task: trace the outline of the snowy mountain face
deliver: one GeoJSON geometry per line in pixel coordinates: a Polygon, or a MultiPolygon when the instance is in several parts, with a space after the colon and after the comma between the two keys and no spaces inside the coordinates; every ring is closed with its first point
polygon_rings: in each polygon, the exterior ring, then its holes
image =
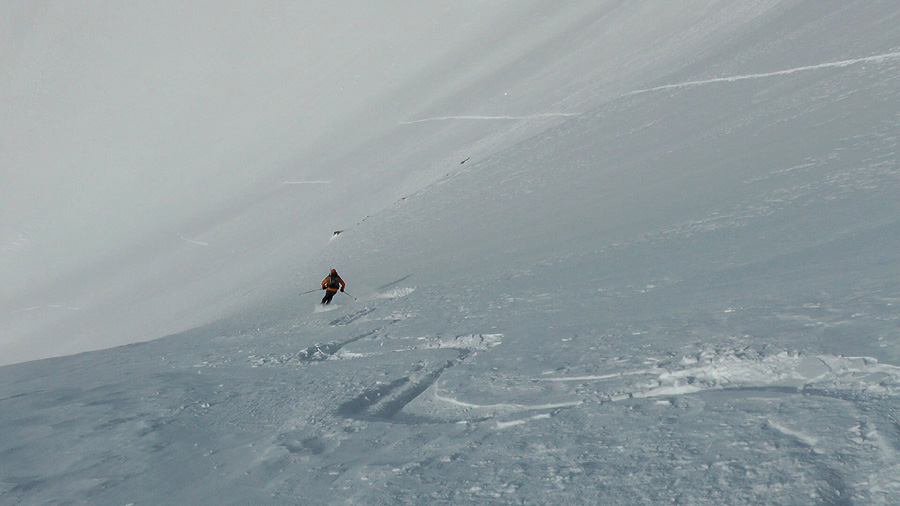
{"type": "MultiPolygon", "coordinates": [[[[26,251],[49,262],[48,270],[3,289],[4,339],[45,335],[48,343],[96,331],[134,342],[154,329],[196,328],[164,339],[0,368],[0,496],[4,504],[829,504],[900,504],[900,317],[900,204],[900,5],[886,1],[696,1],[686,2],[607,2],[542,6],[540,2],[466,3],[450,13],[438,1],[371,9],[333,2],[305,37],[321,42],[308,53],[323,77],[292,74],[318,96],[233,122],[224,145],[182,126],[202,150],[167,150],[174,171],[200,183],[165,183],[154,196],[203,188],[194,207],[170,195],[179,212],[170,218],[122,219],[115,239],[78,247],[100,249],[111,271],[80,270],[25,241],[4,252],[3,276],[27,268],[26,251]],[[333,266],[349,284],[329,307],[318,307],[318,283],[333,266]],[[204,184],[251,169],[252,181],[204,184]],[[71,291],[74,303],[46,296],[59,286],[71,291]],[[299,132],[311,133],[305,145],[282,147],[299,132]],[[212,146],[228,146],[228,157],[211,161],[212,146]],[[356,80],[357,64],[381,79],[356,80]],[[322,127],[303,118],[320,106],[322,127]],[[328,44],[329,27],[341,33],[340,44],[328,44]],[[198,159],[207,169],[183,172],[198,159]]],[[[232,36],[261,48],[295,40],[288,29],[304,17],[253,9],[248,18],[232,36]],[[250,36],[272,23],[271,38],[250,36]]],[[[242,100],[261,78],[234,87],[202,111],[220,119],[225,102],[251,116],[259,104],[242,100]]],[[[48,219],[41,233],[65,242],[51,232],[67,223],[48,219]]],[[[71,219],[115,214],[103,205],[71,219]]],[[[266,87],[253,100],[272,100],[281,88],[266,87]]],[[[73,257],[74,264],[99,258],[87,250],[73,257]]],[[[53,216],[53,207],[25,207],[33,212],[53,216]]]]}
{"type": "Polygon", "coordinates": [[[609,50],[585,59],[569,53],[584,45],[559,44],[558,38],[586,32],[596,7],[570,6],[544,7],[540,1],[466,2],[398,1],[360,7],[357,2],[328,0],[296,2],[154,5],[15,4],[2,7],[3,108],[0,117],[4,179],[0,195],[0,336],[0,365],[152,339],[205,324],[257,301],[283,279],[280,289],[295,284],[298,265],[317,257],[334,231],[347,228],[452,171],[466,158],[473,162],[566,118],[561,101],[592,98],[594,82],[571,82],[567,73],[551,69],[559,57],[587,67],[579,79],[592,79],[610,65],[595,65],[609,50]],[[430,122],[436,115],[469,114],[483,119],[464,122],[430,122]]]}

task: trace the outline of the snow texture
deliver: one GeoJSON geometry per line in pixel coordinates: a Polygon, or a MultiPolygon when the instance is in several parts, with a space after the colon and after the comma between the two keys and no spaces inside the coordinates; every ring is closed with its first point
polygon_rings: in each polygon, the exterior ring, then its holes
{"type": "MultiPolygon", "coordinates": [[[[293,3],[214,9],[207,26],[189,30],[177,20],[195,5],[160,14],[129,3],[85,20],[76,35],[58,11],[7,7],[4,75],[3,160],[13,162],[16,199],[3,201],[2,345],[16,356],[0,369],[0,504],[324,504],[897,505],[900,501],[900,9],[896,1],[733,0],[669,2],[441,2],[428,0],[367,7],[343,1],[318,3],[317,23],[293,3]],[[158,143],[160,158],[123,155],[134,138],[115,111],[142,111],[144,99],[103,80],[111,111],[93,110],[119,127],[94,140],[79,91],[62,88],[66,56],[127,40],[161,43],[150,31],[172,21],[172,36],[204,44],[124,66],[116,53],[91,62],[122,71],[126,83],[168,84],[167,58],[208,61],[187,83],[222,82],[229,73],[212,61],[251,65],[256,74],[211,90],[212,105],[184,112],[196,122],[164,134],[166,114],[147,116],[149,135],[186,134],[199,150],[158,143]],[[207,165],[178,184],[146,188],[154,198],[198,200],[173,216],[126,219],[130,212],[152,211],[151,199],[89,205],[81,197],[28,208],[25,196],[44,179],[51,199],[83,183],[80,175],[50,182],[63,155],[43,159],[27,149],[51,146],[54,131],[87,162],[145,161],[139,167],[207,165]],[[68,221],[94,223],[114,215],[109,228],[65,258],[53,257],[49,243],[82,245],[68,221]],[[334,266],[348,284],[329,307],[312,306],[322,294],[305,294],[334,266]],[[66,107],[61,123],[34,127],[54,100],[66,107]],[[199,51],[221,41],[230,32],[236,53],[199,51]],[[140,27],[111,29],[123,19],[141,19],[140,27]],[[40,135],[22,145],[21,125],[40,135]],[[311,95],[296,104],[292,83],[311,95]],[[304,134],[303,144],[271,152],[304,134]],[[189,179],[211,184],[197,194],[189,179]],[[253,184],[228,178],[253,173],[253,184]],[[110,143],[109,158],[95,154],[110,143]]],[[[162,85],[172,108],[193,102],[162,85]]],[[[135,183],[112,169],[104,186],[135,183]]],[[[111,196],[99,187],[83,198],[111,196]]]]}

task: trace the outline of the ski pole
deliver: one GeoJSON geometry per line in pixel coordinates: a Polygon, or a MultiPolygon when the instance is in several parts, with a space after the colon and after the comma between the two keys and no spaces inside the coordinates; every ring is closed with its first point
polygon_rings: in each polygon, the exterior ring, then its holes
{"type": "Polygon", "coordinates": [[[303,292],[298,295],[302,295],[311,293],[319,291],[321,289],[314,289],[304,292],[303,292]]]}
{"type": "Polygon", "coordinates": [[[346,292],[342,291],[342,293],[344,293],[349,296],[354,300],[358,300],[357,298],[346,292]]]}

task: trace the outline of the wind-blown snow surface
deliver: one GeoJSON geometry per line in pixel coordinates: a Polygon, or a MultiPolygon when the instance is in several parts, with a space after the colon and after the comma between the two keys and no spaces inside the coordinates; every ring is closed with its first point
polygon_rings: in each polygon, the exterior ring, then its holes
{"type": "Polygon", "coordinates": [[[900,275],[900,169],[897,154],[900,120],[900,9],[894,2],[696,2],[677,7],[651,2],[610,3],[552,28],[570,59],[546,66],[577,82],[580,58],[600,44],[652,41],[593,89],[561,90],[557,112],[580,114],[538,126],[499,107],[480,110],[457,97],[398,123],[395,138],[422,135],[420,130],[505,121],[524,122],[533,135],[460,166],[447,177],[335,236],[321,258],[301,267],[300,288],[273,294],[256,308],[176,336],[142,344],[0,368],[0,494],[11,504],[423,504],[900,504],[900,275]],[[340,293],[329,311],[315,311],[316,294],[296,297],[332,266],[340,270],[354,299],[340,293]]]}

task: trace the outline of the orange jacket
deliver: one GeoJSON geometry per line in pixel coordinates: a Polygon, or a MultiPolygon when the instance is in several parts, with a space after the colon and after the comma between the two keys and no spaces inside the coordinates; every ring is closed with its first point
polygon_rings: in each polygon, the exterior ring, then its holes
{"type": "MultiPolygon", "coordinates": [[[[336,284],[331,284],[329,287],[329,283],[331,279],[331,275],[329,275],[322,281],[321,286],[329,291],[335,292],[339,290],[336,284]]],[[[340,284],[340,288],[342,291],[345,287],[345,282],[338,275],[336,282],[340,284]]]]}

